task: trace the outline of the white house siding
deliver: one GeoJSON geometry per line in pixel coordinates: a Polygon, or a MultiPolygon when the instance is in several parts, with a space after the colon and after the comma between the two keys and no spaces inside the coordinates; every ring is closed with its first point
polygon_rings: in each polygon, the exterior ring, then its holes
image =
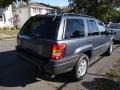
{"type": "Polygon", "coordinates": [[[2,16],[2,20],[0,20],[0,28],[7,27],[13,27],[12,14],[12,9],[11,4],[9,7],[5,8],[3,12],[1,12],[0,13],[3,13],[1,14],[2,16]]]}
{"type": "Polygon", "coordinates": [[[48,10],[46,9],[42,9],[42,14],[44,14],[48,13],[48,10]]]}
{"type": "Polygon", "coordinates": [[[35,7],[32,7],[30,8],[30,14],[31,16],[34,16],[38,14],[42,14],[42,12],[41,13],[42,9],[41,8],[35,8],[35,7]],[[36,9],[35,11],[34,9],[36,9]],[[40,11],[41,10],[41,11],[40,11]],[[36,11],[36,12],[35,12],[36,11]]]}
{"type": "Polygon", "coordinates": [[[29,12],[28,8],[29,9],[28,7],[22,7],[24,8],[20,8],[16,10],[16,15],[18,15],[18,23],[17,21],[18,28],[21,28],[28,19],[30,17],[29,12]]]}
{"type": "Polygon", "coordinates": [[[30,8],[31,14],[30,12],[31,16],[35,16],[35,15],[39,14],[43,15],[50,12],[51,11],[52,13],[52,9],[51,8],[47,8],[41,7],[42,8],[38,7],[32,7],[30,8]],[[35,11],[35,9],[36,9],[36,10],[35,11]]]}
{"type": "Polygon", "coordinates": [[[44,15],[45,14],[53,11],[53,8],[42,5],[38,3],[33,3],[35,4],[31,4],[17,8],[14,12],[14,16],[16,13],[18,16],[19,21],[18,22],[17,24],[18,28],[21,28],[26,21],[32,16],[34,16],[38,14],[44,15]]]}

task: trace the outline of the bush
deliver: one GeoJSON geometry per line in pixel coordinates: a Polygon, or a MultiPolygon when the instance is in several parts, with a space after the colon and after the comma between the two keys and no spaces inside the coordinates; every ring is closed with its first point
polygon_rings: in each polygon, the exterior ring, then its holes
{"type": "Polygon", "coordinates": [[[9,27],[3,27],[3,30],[9,30],[9,27]]]}
{"type": "Polygon", "coordinates": [[[15,26],[10,29],[12,30],[17,30],[15,26]]]}
{"type": "Polygon", "coordinates": [[[0,30],[17,30],[16,27],[10,27],[12,28],[8,27],[3,27],[3,29],[1,28],[0,30]]]}

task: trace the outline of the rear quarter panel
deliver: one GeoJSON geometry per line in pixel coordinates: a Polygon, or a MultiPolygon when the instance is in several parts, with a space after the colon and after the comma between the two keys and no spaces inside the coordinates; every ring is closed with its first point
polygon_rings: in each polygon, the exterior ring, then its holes
{"type": "Polygon", "coordinates": [[[91,46],[88,42],[89,40],[87,36],[87,26],[85,18],[81,17],[72,17],[72,18],[68,16],[64,16],[61,21],[61,23],[59,29],[58,36],[57,41],[58,39],[57,43],[65,43],[67,47],[66,48],[65,57],[71,57],[73,55],[80,54],[78,53],[85,51],[83,50],[91,49],[92,51],[92,44],[91,46]],[[85,27],[85,37],[72,38],[68,39],[64,39],[65,36],[66,22],[67,19],[83,19],[85,27]]]}
{"type": "Polygon", "coordinates": [[[91,44],[88,43],[88,38],[86,37],[82,38],[79,38],[67,40],[58,41],[58,43],[65,43],[67,47],[66,48],[65,57],[69,57],[74,55],[79,54],[85,51],[90,50],[92,51],[92,47],[93,48],[91,44]]]}

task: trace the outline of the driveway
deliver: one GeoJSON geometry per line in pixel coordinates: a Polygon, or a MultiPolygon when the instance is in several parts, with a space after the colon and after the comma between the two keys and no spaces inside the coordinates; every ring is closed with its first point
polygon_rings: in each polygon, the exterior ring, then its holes
{"type": "Polygon", "coordinates": [[[78,82],[73,82],[71,78],[71,74],[69,73],[68,73],[54,77],[56,78],[51,79],[47,77],[46,77],[42,74],[39,71],[35,66],[28,62],[23,60],[24,59],[18,59],[16,55],[15,49],[16,41],[14,40],[9,40],[11,41],[6,41],[0,42],[0,90],[86,90],[95,89],[98,83],[96,83],[100,80],[105,78],[105,72],[120,58],[119,56],[120,54],[120,47],[119,45],[115,45],[114,47],[114,51],[111,56],[107,57],[99,57],[95,58],[90,67],[87,74],[84,79],[78,82]]]}

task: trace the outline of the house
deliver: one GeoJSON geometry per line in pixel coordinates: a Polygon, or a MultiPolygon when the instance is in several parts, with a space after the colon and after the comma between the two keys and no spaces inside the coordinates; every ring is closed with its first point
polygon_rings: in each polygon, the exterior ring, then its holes
{"type": "Polygon", "coordinates": [[[0,28],[7,27],[13,27],[12,16],[12,6],[10,4],[8,7],[4,8],[0,8],[0,28]]]}
{"type": "Polygon", "coordinates": [[[14,24],[19,28],[21,28],[26,21],[32,16],[34,16],[38,14],[45,15],[43,14],[49,13],[56,12],[56,9],[52,6],[46,4],[40,3],[29,3],[31,4],[23,5],[17,8],[13,11],[14,19],[14,24]]]}

